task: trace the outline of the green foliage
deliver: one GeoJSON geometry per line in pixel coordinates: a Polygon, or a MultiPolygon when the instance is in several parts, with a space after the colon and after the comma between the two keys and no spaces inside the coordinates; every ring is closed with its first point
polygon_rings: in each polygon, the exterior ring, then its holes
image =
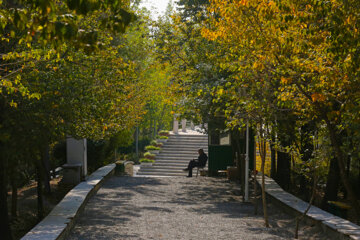
{"type": "Polygon", "coordinates": [[[142,158],[138,161],[141,163],[154,163],[155,161],[150,159],[144,158],[142,158]]]}
{"type": "Polygon", "coordinates": [[[157,146],[158,142],[157,144],[156,140],[152,140],[150,143],[150,145],[155,146],[157,146]]]}
{"type": "Polygon", "coordinates": [[[168,139],[168,136],[159,136],[158,139],[168,139]]]}
{"type": "Polygon", "coordinates": [[[161,136],[169,136],[169,131],[165,130],[161,130],[161,132],[160,130],[158,134],[161,136]]]}
{"type": "Polygon", "coordinates": [[[145,152],[144,155],[145,158],[150,159],[155,159],[156,155],[154,154],[149,153],[151,152],[145,152]]]}
{"type": "Polygon", "coordinates": [[[152,146],[154,145],[148,145],[150,146],[146,146],[145,149],[145,150],[149,151],[150,150],[160,150],[160,147],[152,146]]]}

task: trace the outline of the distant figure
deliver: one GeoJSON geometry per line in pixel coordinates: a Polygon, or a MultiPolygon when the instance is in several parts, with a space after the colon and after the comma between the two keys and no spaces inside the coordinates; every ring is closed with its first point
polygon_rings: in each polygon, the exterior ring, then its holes
{"type": "Polygon", "coordinates": [[[185,171],[189,171],[187,178],[188,177],[192,177],[192,169],[195,167],[205,167],[206,163],[208,159],[207,155],[204,153],[203,149],[199,149],[198,151],[199,155],[197,159],[194,159],[189,162],[188,167],[183,170],[185,171]]]}

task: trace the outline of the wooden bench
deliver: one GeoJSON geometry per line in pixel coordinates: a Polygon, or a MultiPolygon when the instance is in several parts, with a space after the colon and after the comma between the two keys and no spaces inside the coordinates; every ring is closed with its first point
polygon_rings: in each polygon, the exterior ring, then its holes
{"type": "Polygon", "coordinates": [[[227,176],[228,172],[227,170],[219,170],[216,172],[220,175],[218,176],[227,176]]]}
{"type": "Polygon", "coordinates": [[[200,171],[200,176],[202,176],[202,172],[207,172],[208,170],[206,166],[202,167],[196,167],[197,169],[196,176],[197,178],[200,171]]]}

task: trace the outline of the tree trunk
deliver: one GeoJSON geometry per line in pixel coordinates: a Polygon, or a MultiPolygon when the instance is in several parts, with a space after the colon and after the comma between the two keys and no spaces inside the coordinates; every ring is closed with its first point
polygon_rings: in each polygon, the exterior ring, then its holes
{"type": "Polygon", "coordinates": [[[275,146],[274,141],[275,143],[275,137],[272,137],[272,143],[270,144],[271,156],[271,170],[270,177],[274,179],[276,179],[276,153],[275,146]]]}
{"type": "Polygon", "coordinates": [[[255,167],[253,171],[254,177],[254,214],[257,215],[258,213],[258,208],[257,193],[257,170],[256,172],[255,167]]]}
{"type": "MultiPolygon", "coordinates": [[[[350,173],[351,159],[351,155],[348,155],[347,160],[346,172],[346,176],[349,178],[350,177],[350,173]]],[[[345,188],[344,195],[344,199],[347,199],[348,194],[347,193],[346,189],[345,188]]],[[[356,192],[355,193],[356,195],[356,192]]]]}
{"type": "Polygon", "coordinates": [[[342,150],[341,151],[340,145],[338,142],[339,139],[341,139],[336,132],[335,128],[330,122],[327,118],[327,116],[324,117],[330,136],[330,140],[335,152],[342,182],[347,192],[350,201],[356,213],[357,217],[359,217],[360,215],[360,206],[358,202],[357,201],[356,195],[351,185],[347,176],[346,175],[345,163],[346,157],[342,150]]]}
{"type": "Polygon", "coordinates": [[[290,172],[291,160],[291,156],[287,153],[282,152],[278,151],[277,154],[277,181],[281,187],[285,190],[289,190],[290,186],[290,172]]]}
{"type": "MultiPolygon", "coordinates": [[[[5,165],[5,161],[2,155],[2,153],[0,153],[0,204],[0,227],[1,239],[6,240],[13,240],[11,232],[9,217],[8,213],[7,194],[7,187],[6,181],[7,177],[6,176],[5,165]]],[[[2,145],[1,141],[0,144],[2,145]]]]}
{"type": "Polygon", "coordinates": [[[258,211],[257,193],[257,178],[256,161],[256,143],[255,141],[254,152],[254,157],[253,166],[254,182],[254,214],[257,215],[258,211]]]}
{"type": "Polygon", "coordinates": [[[18,196],[17,191],[17,183],[15,175],[16,174],[14,170],[13,170],[11,174],[11,185],[12,189],[11,206],[11,217],[12,219],[16,219],[17,217],[17,200],[18,196]]]}
{"type": "MultiPolygon", "coordinates": [[[[7,177],[6,171],[5,169],[7,166],[4,154],[4,143],[0,138],[0,227],[1,239],[6,240],[13,240],[11,232],[9,217],[8,213],[7,194],[7,181],[6,183],[7,177]]],[[[1,126],[4,120],[3,118],[5,110],[5,104],[3,99],[0,95],[0,124],[1,126]]],[[[1,128],[0,126],[0,130],[1,132],[1,128]]]]}
{"type": "MultiPolygon", "coordinates": [[[[312,122],[310,122],[301,127],[300,144],[301,144],[300,149],[301,159],[304,164],[307,164],[312,157],[314,150],[314,142],[312,137],[310,136],[313,136],[315,132],[315,124],[312,122]]],[[[305,174],[304,173],[300,173],[300,192],[304,197],[306,201],[309,201],[310,197],[309,185],[310,183],[306,178],[305,174]]]]}
{"type": "Polygon", "coordinates": [[[154,119],[153,133],[153,137],[155,140],[157,130],[156,127],[156,120],[154,119]]]}
{"type": "Polygon", "coordinates": [[[261,163],[262,181],[262,196],[263,210],[265,225],[268,229],[269,225],[267,209],[267,205],[265,187],[265,176],[264,172],[266,155],[266,141],[267,140],[263,139],[263,127],[261,124],[260,129],[260,147],[259,149],[261,157],[261,163]]]}
{"type": "Polygon", "coordinates": [[[340,176],[338,163],[336,158],[332,158],[330,162],[330,165],[327,180],[324,197],[323,196],[322,203],[322,208],[326,210],[328,209],[328,201],[336,201],[337,199],[338,192],[340,180],[340,176]]]}
{"type": "Polygon", "coordinates": [[[311,207],[312,206],[315,195],[317,182],[317,177],[315,173],[316,173],[314,168],[314,170],[313,185],[311,193],[311,197],[308,206],[304,212],[304,213],[297,217],[296,220],[295,234],[294,238],[297,239],[298,239],[298,233],[300,222],[307,214],[311,207]]]}
{"type": "Polygon", "coordinates": [[[41,158],[43,173],[44,189],[47,194],[50,194],[51,192],[50,179],[51,181],[50,172],[50,159],[49,150],[49,146],[47,143],[46,145],[42,150],[42,154],[41,158]]]}
{"type": "Polygon", "coordinates": [[[42,188],[43,188],[42,184],[43,182],[42,171],[41,167],[39,163],[38,162],[36,168],[37,172],[37,211],[38,209],[37,214],[38,221],[42,220],[44,216],[44,208],[43,199],[42,188]]]}

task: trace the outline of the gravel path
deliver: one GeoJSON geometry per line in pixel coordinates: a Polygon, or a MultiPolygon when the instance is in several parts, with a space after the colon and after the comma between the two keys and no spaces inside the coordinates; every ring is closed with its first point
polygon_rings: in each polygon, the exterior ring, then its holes
{"type": "MultiPolygon", "coordinates": [[[[179,177],[165,178],[117,177],[111,177],[102,187],[95,196],[90,199],[84,211],[80,216],[68,239],[184,239],[239,239],[243,240],[250,239],[292,239],[295,224],[293,218],[283,213],[278,209],[270,204],[269,209],[271,228],[264,228],[262,215],[253,215],[253,206],[248,203],[242,203],[239,196],[238,185],[226,182],[223,178],[210,178],[206,177],[192,178],[179,177]]],[[[300,239],[328,239],[316,226],[301,226],[300,239]]]]}

